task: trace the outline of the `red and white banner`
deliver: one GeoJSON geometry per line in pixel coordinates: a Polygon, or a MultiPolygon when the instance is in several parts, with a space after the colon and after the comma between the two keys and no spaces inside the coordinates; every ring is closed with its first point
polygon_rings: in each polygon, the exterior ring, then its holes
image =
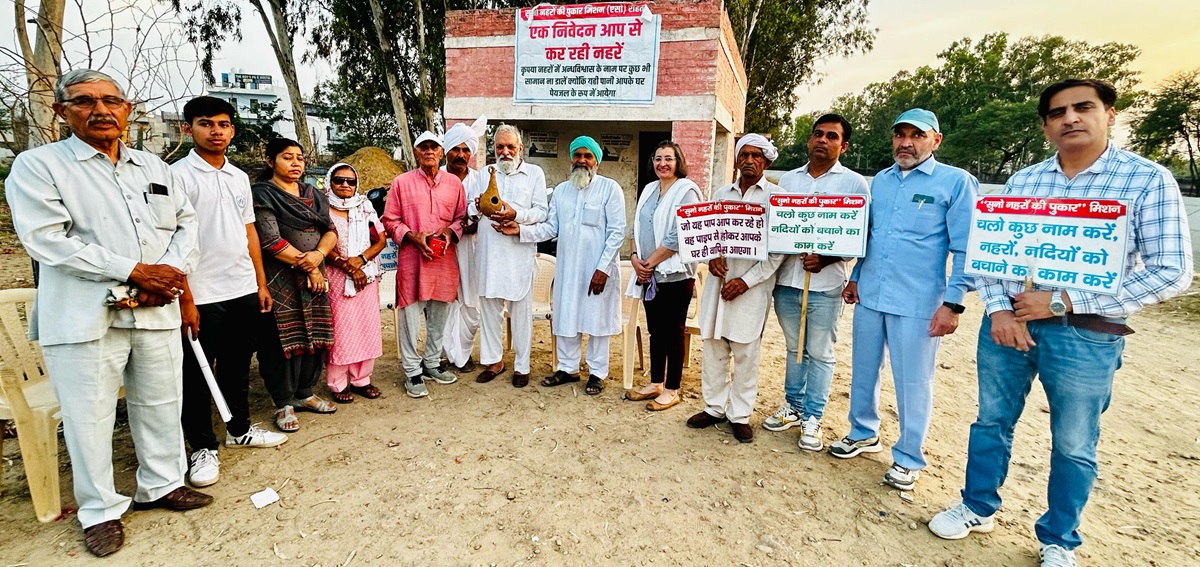
{"type": "Polygon", "coordinates": [[[716,201],[679,206],[676,211],[678,223],[679,253],[683,262],[690,263],[709,260],[721,256],[765,260],[767,256],[767,230],[766,219],[767,207],[759,204],[733,201],[716,201]]]}
{"type": "Polygon", "coordinates": [[[514,103],[589,105],[629,104],[634,105],[652,105],[656,95],[660,17],[650,13],[650,2],[563,5],[543,5],[516,10],[514,103]]]}
{"type": "Polygon", "coordinates": [[[1051,198],[1012,196],[988,196],[979,199],[973,211],[965,272],[969,274],[1011,280],[1022,280],[1031,276],[1035,283],[1054,288],[1081,290],[1107,295],[1117,295],[1124,274],[1129,225],[1128,204],[1121,200],[1051,198]]]}

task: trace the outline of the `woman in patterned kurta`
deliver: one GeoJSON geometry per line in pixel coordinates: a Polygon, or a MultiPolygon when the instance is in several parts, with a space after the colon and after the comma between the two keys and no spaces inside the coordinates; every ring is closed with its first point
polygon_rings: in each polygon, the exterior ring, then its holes
{"type": "Polygon", "coordinates": [[[364,195],[357,194],[358,177],[356,170],[348,164],[338,163],[330,169],[326,179],[331,218],[339,240],[328,260],[332,267],[326,272],[330,286],[329,298],[333,315],[334,342],[329,352],[326,380],[336,402],[352,403],[354,394],[371,399],[378,398],[382,393],[371,381],[375,359],[382,355],[382,345],[378,282],[382,272],[377,258],[386,245],[386,233],[374,209],[364,195]]]}
{"type": "Polygon", "coordinates": [[[325,258],[337,243],[326,197],[313,187],[299,181],[304,171],[303,149],[294,140],[276,139],[268,143],[266,149],[269,176],[252,186],[256,224],[263,252],[263,266],[274,305],[272,312],[264,315],[263,342],[258,351],[260,373],[277,408],[276,424],[284,432],[299,430],[299,421],[294,414],[295,410],[331,413],[337,409],[335,405],[314,395],[312,390],[323,369],[326,352],[333,342],[332,319],[327,292],[329,288],[322,267],[325,258]]]}

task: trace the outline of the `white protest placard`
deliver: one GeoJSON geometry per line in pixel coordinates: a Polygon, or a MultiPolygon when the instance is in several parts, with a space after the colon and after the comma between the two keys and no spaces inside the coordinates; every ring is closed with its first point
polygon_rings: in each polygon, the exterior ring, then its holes
{"type": "Polygon", "coordinates": [[[386,245],[378,256],[381,266],[381,271],[396,271],[398,264],[398,248],[395,242],[390,237],[386,241],[386,245]]]}
{"type": "Polygon", "coordinates": [[[709,260],[721,256],[752,259],[761,261],[767,259],[766,205],[735,201],[718,201],[683,205],[676,210],[678,221],[679,254],[683,262],[690,263],[709,260]]]}
{"type": "Polygon", "coordinates": [[[973,211],[967,254],[966,274],[1010,280],[1023,280],[1030,275],[1035,283],[1051,287],[1092,292],[1104,295],[1116,295],[1120,289],[1124,273],[1129,225],[1127,201],[1107,199],[1079,199],[1014,196],[987,196],[979,199],[973,211]]]}
{"type": "Polygon", "coordinates": [[[590,105],[651,105],[655,101],[659,53],[660,17],[649,12],[650,2],[543,5],[516,10],[514,103],[590,105]]]}
{"type": "Polygon", "coordinates": [[[770,196],[770,211],[768,215],[768,252],[787,254],[812,253],[823,255],[843,257],[865,257],[869,207],[869,197],[865,195],[801,195],[785,193],[777,193],[770,196]]]}

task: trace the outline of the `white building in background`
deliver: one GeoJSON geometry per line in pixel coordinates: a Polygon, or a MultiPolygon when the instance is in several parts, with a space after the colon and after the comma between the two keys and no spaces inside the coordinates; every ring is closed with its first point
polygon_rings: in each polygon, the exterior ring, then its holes
{"type": "MultiPolygon", "coordinates": [[[[208,85],[207,95],[228,100],[245,121],[265,118],[267,112],[265,106],[274,104],[276,109],[283,112],[284,119],[276,122],[273,129],[282,136],[294,139],[298,138],[291,103],[285,86],[281,85],[277,87],[272,76],[245,73],[238,69],[220,73],[218,84],[208,85]]],[[[339,139],[336,129],[328,119],[324,118],[320,108],[309,103],[304,103],[311,138],[318,152],[327,152],[329,143],[339,139]]]]}

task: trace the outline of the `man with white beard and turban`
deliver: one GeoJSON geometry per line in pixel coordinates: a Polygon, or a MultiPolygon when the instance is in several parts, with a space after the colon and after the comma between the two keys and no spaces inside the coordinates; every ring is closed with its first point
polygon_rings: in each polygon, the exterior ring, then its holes
{"type": "MultiPolygon", "coordinates": [[[[764,261],[740,258],[716,258],[708,262],[710,274],[718,280],[705,286],[700,306],[699,324],[703,341],[702,391],[706,408],[687,420],[688,427],[700,429],[729,420],[734,437],[743,444],[753,441],[753,430],[748,422],[756,401],[761,339],[770,306],[777,270],[784,260],[784,255],[772,254],[764,261]]],[[[735,146],[735,166],[739,173],[739,180],[713,192],[712,201],[738,201],[767,205],[771,193],[784,191],[764,177],[765,170],[779,155],[771,142],[759,134],[746,134],[735,146]]]]}
{"type": "Polygon", "coordinates": [[[624,193],[616,180],[598,175],[597,170],[603,154],[600,145],[592,137],[580,136],[570,144],[572,170],[567,180],[557,186],[552,197],[546,222],[524,226],[509,220],[495,226],[497,230],[511,236],[520,236],[520,242],[535,243],[559,237],[552,303],[552,329],[557,341],[556,351],[558,366],[555,373],[540,382],[546,387],[578,382],[583,334],[590,335],[586,359],[590,373],[584,392],[590,395],[600,394],[609,371],[609,338],[620,332],[621,296],[618,254],[624,240],[626,224],[624,193]]]}
{"type": "MultiPolygon", "coordinates": [[[[532,286],[536,271],[536,244],[486,228],[477,235],[475,290],[479,296],[481,318],[480,363],[485,367],[475,380],[479,383],[489,382],[504,371],[502,337],[505,307],[509,310],[514,358],[514,370],[511,381],[514,387],[525,387],[529,381],[532,332],[532,286]]],[[[483,222],[493,225],[508,222],[528,226],[544,222],[548,212],[545,175],[541,168],[522,159],[524,148],[519,130],[513,126],[501,123],[494,136],[495,165],[480,173],[479,188],[472,196],[477,197],[487,188],[493,170],[503,207],[483,222]]]]}
{"type": "Polygon", "coordinates": [[[481,175],[469,166],[477,154],[479,138],[484,135],[486,127],[486,117],[481,116],[471,124],[461,123],[456,124],[446,131],[443,141],[446,149],[446,164],[442,169],[458,177],[462,182],[469,213],[463,224],[463,235],[457,244],[457,260],[459,268],[459,284],[457,298],[450,306],[443,335],[443,349],[448,360],[459,372],[469,372],[474,368],[470,360],[475,335],[480,325],[479,299],[474,286],[475,246],[479,217],[478,211],[472,209],[471,203],[486,187],[487,179],[483,180],[483,186],[478,186],[481,175]]]}

